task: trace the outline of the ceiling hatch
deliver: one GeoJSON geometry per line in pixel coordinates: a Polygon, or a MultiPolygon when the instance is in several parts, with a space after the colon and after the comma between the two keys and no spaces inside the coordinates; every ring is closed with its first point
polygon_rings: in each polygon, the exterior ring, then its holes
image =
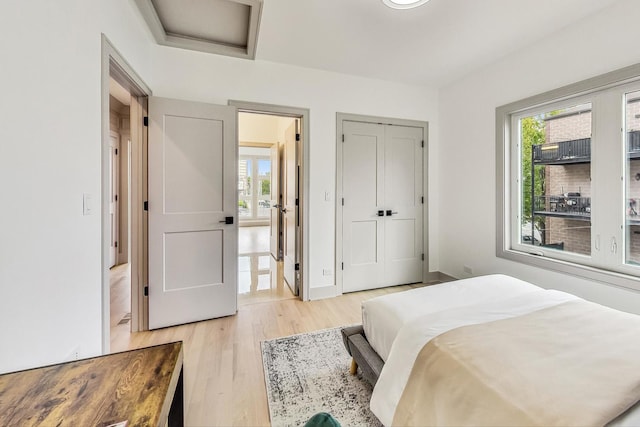
{"type": "Polygon", "coordinates": [[[263,0],[136,0],[135,1],[158,44],[175,47],[249,59],[254,59],[263,0]]]}

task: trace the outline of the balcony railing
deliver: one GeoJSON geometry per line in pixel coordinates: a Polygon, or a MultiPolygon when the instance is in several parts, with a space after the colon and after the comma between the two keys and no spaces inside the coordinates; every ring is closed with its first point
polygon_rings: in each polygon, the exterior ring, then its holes
{"type": "Polygon", "coordinates": [[[577,193],[567,193],[564,195],[547,195],[534,197],[534,214],[539,215],[562,217],[573,219],[579,219],[586,220],[590,218],[591,208],[590,197],[582,197],[577,193]]]}
{"type": "MultiPolygon", "coordinates": [[[[533,162],[536,164],[561,164],[587,162],[590,160],[591,150],[590,148],[591,138],[580,139],[553,143],[549,143],[533,145],[533,162]]],[[[640,158],[640,130],[627,132],[629,158],[640,158]]]]}
{"type": "Polygon", "coordinates": [[[629,158],[640,158],[640,131],[632,131],[628,133],[628,146],[629,158]]]}
{"type": "MultiPolygon", "coordinates": [[[[553,143],[549,143],[533,145],[533,162],[536,164],[561,164],[572,163],[589,162],[591,153],[590,146],[591,138],[580,139],[553,143]]],[[[640,142],[639,144],[639,155],[640,153],[640,142]]]]}

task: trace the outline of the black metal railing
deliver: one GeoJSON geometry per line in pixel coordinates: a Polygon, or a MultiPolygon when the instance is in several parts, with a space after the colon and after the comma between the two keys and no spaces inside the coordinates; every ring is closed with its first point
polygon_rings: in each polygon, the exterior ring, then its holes
{"type": "Polygon", "coordinates": [[[591,151],[590,146],[591,138],[584,138],[575,140],[565,141],[554,143],[549,143],[533,145],[533,163],[561,163],[587,161],[590,159],[591,151]]]}
{"type": "Polygon", "coordinates": [[[560,216],[571,216],[590,217],[591,209],[590,197],[582,197],[577,193],[568,193],[564,195],[551,195],[535,196],[534,201],[534,212],[538,214],[548,214],[560,216]]]}

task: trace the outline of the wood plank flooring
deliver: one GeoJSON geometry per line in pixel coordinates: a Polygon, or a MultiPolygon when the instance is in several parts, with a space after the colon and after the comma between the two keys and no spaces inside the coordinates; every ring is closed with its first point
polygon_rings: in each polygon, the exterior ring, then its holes
{"type": "Polygon", "coordinates": [[[396,292],[424,285],[408,285],[347,294],[336,298],[307,302],[291,299],[240,306],[237,315],[153,331],[118,336],[116,340],[112,340],[112,352],[181,340],[184,342],[184,389],[186,426],[269,426],[269,419],[265,383],[261,357],[260,342],[268,339],[361,322],[361,302],[375,296],[396,292]]]}

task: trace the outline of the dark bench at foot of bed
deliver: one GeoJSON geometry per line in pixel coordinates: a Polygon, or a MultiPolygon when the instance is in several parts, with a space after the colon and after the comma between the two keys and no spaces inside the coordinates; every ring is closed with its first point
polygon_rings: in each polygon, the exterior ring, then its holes
{"type": "Polygon", "coordinates": [[[366,338],[361,324],[356,326],[346,327],[341,329],[344,344],[348,352],[353,357],[350,372],[355,375],[359,366],[364,377],[373,385],[375,385],[382,369],[384,362],[372,348],[366,338]]]}

